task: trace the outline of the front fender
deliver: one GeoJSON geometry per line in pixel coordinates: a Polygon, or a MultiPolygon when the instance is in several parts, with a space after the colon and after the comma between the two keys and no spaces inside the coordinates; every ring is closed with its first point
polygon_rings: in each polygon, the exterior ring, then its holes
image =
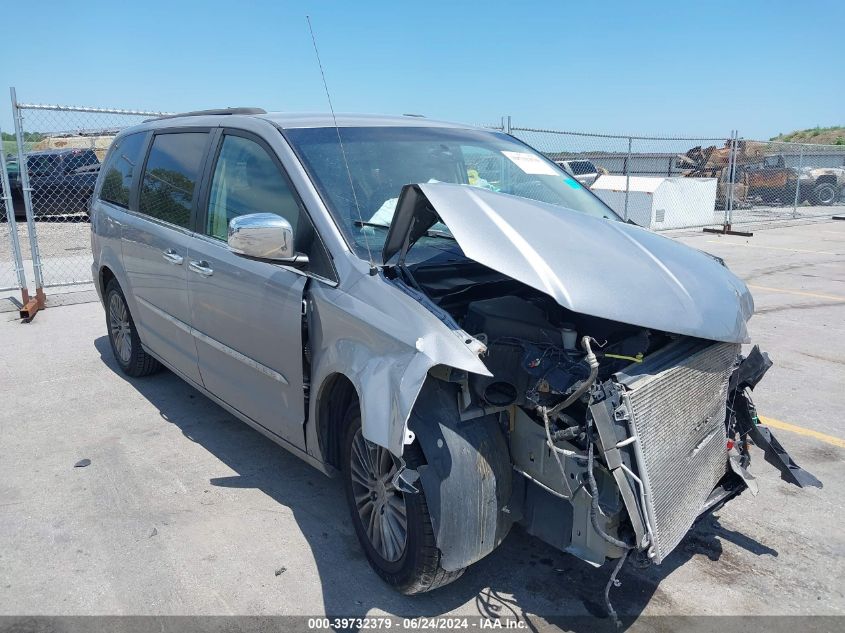
{"type": "MultiPolygon", "coordinates": [[[[360,403],[363,435],[369,440],[387,448],[396,456],[401,456],[406,439],[408,419],[431,367],[442,364],[469,372],[491,375],[475,351],[477,342],[460,330],[453,330],[422,305],[380,275],[363,277],[348,290],[317,284],[312,285],[308,294],[309,336],[311,355],[311,384],[317,387],[336,372],[347,376],[357,391],[360,403]]],[[[308,453],[320,458],[315,423],[306,430],[308,453]]],[[[309,420],[317,420],[317,398],[310,402],[309,420]]]]}

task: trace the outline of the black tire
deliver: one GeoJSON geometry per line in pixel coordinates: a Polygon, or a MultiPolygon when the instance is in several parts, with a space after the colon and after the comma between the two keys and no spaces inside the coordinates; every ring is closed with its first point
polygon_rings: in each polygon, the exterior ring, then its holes
{"type": "Polygon", "coordinates": [[[122,290],[116,280],[112,278],[107,285],[104,300],[106,322],[110,344],[116,361],[123,372],[131,377],[143,377],[154,373],[160,370],[162,366],[157,360],[143,350],[137,331],[122,290]]]}
{"type": "MultiPolygon", "coordinates": [[[[415,494],[400,494],[404,501],[406,513],[406,538],[403,551],[398,560],[390,561],[381,554],[372,543],[357,507],[353,490],[352,462],[355,458],[353,454],[353,445],[361,429],[360,408],[356,399],[348,408],[344,421],[346,430],[342,453],[344,485],[353,525],[358,539],[373,570],[387,583],[401,593],[409,595],[427,592],[443,586],[459,578],[464,570],[446,571],[440,566],[441,554],[436,545],[433,527],[424,492],[418,484],[419,492],[415,494]]],[[[408,467],[413,468],[421,463],[422,457],[420,449],[415,444],[406,448],[404,457],[408,467]]]]}
{"type": "Polygon", "coordinates": [[[811,198],[814,204],[824,206],[829,206],[835,203],[839,195],[839,193],[835,184],[830,182],[823,182],[815,184],[811,196],[811,198]]]}

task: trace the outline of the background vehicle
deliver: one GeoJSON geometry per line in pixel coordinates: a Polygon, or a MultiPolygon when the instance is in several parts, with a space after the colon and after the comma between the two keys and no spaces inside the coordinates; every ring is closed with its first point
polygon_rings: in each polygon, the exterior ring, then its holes
{"type": "MultiPolygon", "coordinates": [[[[845,167],[829,167],[821,168],[805,167],[798,169],[786,166],[785,158],[782,154],[766,155],[764,144],[740,141],[737,146],[736,172],[734,180],[737,184],[735,194],[741,202],[759,197],[764,203],[792,204],[798,189],[798,202],[808,202],[815,205],[829,206],[837,202],[845,189],[845,167]]],[[[727,183],[730,151],[727,145],[722,148],[710,147],[706,148],[696,147],[678,157],[677,166],[689,169],[685,175],[692,177],[714,177],[720,179],[720,202],[724,203],[725,182],[727,183]]]]}
{"type": "Polygon", "coordinates": [[[805,167],[800,170],[786,166],[784,155],[765,156],[762,162],[745,165],[742,169],[745,175],[744,179],[748,187],[748,196],[760,196],[766,201],[779,200],[786,203],[792,203],[796,190],[796,182],[799,183],[799,202],[807,201],[813,204],[826,206],[834,204],[840,198],[840,193],[845,187],[845,168],[817,168],[805,167]]]}
{"type": "MultiPolygon", "coordinates": [[[[56,149],[31,152],[26,155],[34,217],[87,213],[91,197],[97,177],[100,163],[94,151],[89,149],[56,149]]],[[[25,212],[19,166],[15,162],[16,172],[9,171],[16,218],[25,218],[25,212]]]]}
{"type": "Polygon", "coordinates": [[[6,154],[6,162],[7,172],[9,176],[10,181],[18,180],[20,172],[18,163],[17,156],[10,154],[6,154]]]}
{"type": "Polygon", "coordinates": [[[576,160],[566,160],[554,161],[560,166],[577,179],[583,185],[589,187],[596,181],[601,172],[591,161],[582,159],[576,160]]]}
{"type": "Polygon", "coordinates": [[[749,438],[781,460],[783,477],[799,485],[817,485],[757,423],[749,393],[771,364],[756,348],[744,359],[739,354],[754,305],[747,288],[715,258],[627,223],[540,153],[505,134],[409,117],[341,116],[343,152],[332,116],[268,114],[256,108],[201,112],[155,120],[119,134],[103,165],[91,209],[93,265],[116,362],[130,376],[148,375],[164,365],[248,424],[326,473],[342,475],[353,526],[373,570],[396,589],[410,595],[443,586],[497,547],[513,525],[597,566],[637,550],[660,564],[697,519],[755,484],[749,473],[749,438]],[[618,280],[621,271],[637,280],[636,289],[618,280]]]}

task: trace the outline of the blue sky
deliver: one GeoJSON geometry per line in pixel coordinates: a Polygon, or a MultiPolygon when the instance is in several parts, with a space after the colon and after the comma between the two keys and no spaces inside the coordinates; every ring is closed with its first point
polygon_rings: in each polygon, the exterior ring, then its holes
{"type": "Polygon", "coordinates": [[[509,113],[521,125],[572,130],[641,133],[725,135],[735,127],[746,137],[767,137],[797,128],[845,124],[845,35],[845,3],[841,0],[795,1],[628,2],[598,1],[500,2],[358,2],[160,1],[128,2],[89,0],[82,2],[4,2],[1,10],[0,123],[6,132],[12,124],[6,87],[15,85],[21,101],[180,111],[247,104],[271,110],[328,110],[305,18],[310,13],[336,111],[411,113],[472,123],[490,123],[509,113]]]}

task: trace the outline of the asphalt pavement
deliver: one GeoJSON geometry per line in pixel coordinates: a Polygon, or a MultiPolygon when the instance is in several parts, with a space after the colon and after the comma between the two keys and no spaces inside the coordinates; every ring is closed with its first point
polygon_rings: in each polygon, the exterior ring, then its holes
{"type": "MultiPolygon", "coordinates": [[[[243,424],[167,371],[141,380],[122,376],[111,357],[101,305],[87,303],[45,309],[31,324],[18,323],[13,312],[0,312],[0,615],[41,614],[199,615],[222,614],[372,615],[521,614],[534,628],[572,627],[571,615],[603,614],[602,593],[611,569],[595,569],[514,529],[500,549],[470,568],[457,582],[430,594],[408,598],[394,593],[371,572],[355,538],[339,481],[328,479],[243,424]]],[[[845,222],[826,222],[756,232],[753,238],[690,233],[676,238],[721,257],[750,285],[758,307],[750,328],[755,339],[776,363],[754,394],[758,409],[796,461],[822,480],[825,488],[802,490],[783,482],[755,448],[753,470],[759,479],[760,495],[745,494],[696,526],[663,565],[646,569],[625,566],[611,598],[626,619],[651,615],[844,614],[845,434],[845,222]]]]}

